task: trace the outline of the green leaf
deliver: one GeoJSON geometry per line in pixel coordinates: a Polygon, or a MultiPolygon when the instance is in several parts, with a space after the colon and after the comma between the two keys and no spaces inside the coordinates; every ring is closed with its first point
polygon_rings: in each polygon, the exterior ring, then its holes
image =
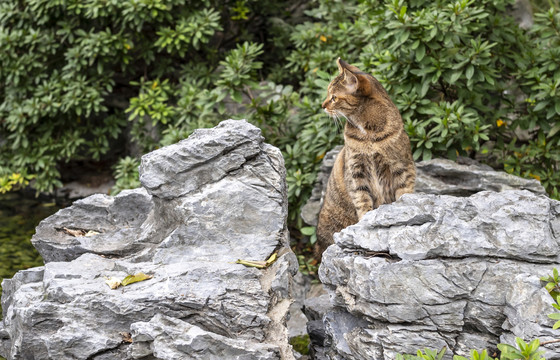
{"type": "Polygon", "coordinates": [[[311,226],[309,227],[304,227],[300,229],[300,231],[303,235],[310,236],[314,234],[315,232],[315,227],[311,226]]]}
{"type": "Polygon", "coordinates": [[[413,154],[413,158],[415,161],[419,159],[422,154],[423,148],[417,148],[413,154]]]}
{"type": "Polygon", "coordinates": [[[241,92],[237,90],[235,90],[231,95],[233,100],[238,103],[242,103],[243,97],[241,92]]]}
{"type": "Polygon", "coordinates": [[[430,79],[426,78],[423,82],[422,85],[419,95],[421,98],[425,97],[430,87],[431,83],[430,79]]]}
{"type": "Polygon", "coordinates": [[[549,103],[548,101],[540,101],[533,109],[534,112],[538,112],[546,108],[549,103]]]}
{"type": "Polygon", "coordinates": [[[469,80],[473,77],[474,72],[474,68],[473,65],[469,65],[465,73],[466,78],[469,80]]]}
{"type": "Polygon", "coordinates": [[[455,84],[456,81],[461,77],[462,73],[461,71],[457,71],[452,74],[450,78],[450,84],[455,84]]]}
{"type": "Polygon", "coordinates": [[[426,52],[425,50],[425,47],[423,43],[420,43],[420,44],[416,50],[415,53],[415,57],[417,62],[421,62],[424,57],[426,52]]]}
{"type": "Polygon", "coordinates": [[[560,123],[557,123],[549,132],[547,136],[547,138],[551,138],[552,137],[559,131],[560,131],[560,123]]]}
{"type": "Polygon", "coordinates": [[[548,317],[555,320],[560,320],[560,313],[551,313],[553,314],[549,314],[548,317]]]}

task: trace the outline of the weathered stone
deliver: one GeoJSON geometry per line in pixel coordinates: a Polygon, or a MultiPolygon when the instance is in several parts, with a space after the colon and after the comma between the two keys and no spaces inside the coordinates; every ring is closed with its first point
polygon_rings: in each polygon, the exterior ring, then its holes
{"type": "MultiPolygon", "coordinates": [[[[499,171],[494,171],[491,167],[477,163],[467,158],[460,158],[458,162],[445,159],[436,159],[416,163],[417,173],[415,188],[415,193],[462,196],[469,196],[478,192],[487,190],[494,191],[500,191],[518,189],[524,189],[539,194],[546,194],[545,190],[538,180],[532,179],[525,179],[499,171]]],[[[302,209],[301,214],[302,219],[308,224],[316,226],[322,200],[330,173],[334,164],[335,159],[342,147],[338,146],[326,154],[316,181],[311,197],[302,209]]]]}
{"type": "Polygon", "coordinates": [[[424,161],[416,163],[417,169],[417,176],[415,192],[433,194],[463,196],[469,196],[475,193],[486,190],[493,191],[500,191],[518,189],[524,189],[539,194],[547,194],[540,182],[534,179],[525,179],[500,171],[496,171],[487,166],[475,163],[463,164],[445,159],[434,159],[429,161],[424,161]]]}
{"type": "Polygon", "coordinates": [[[142,230],[141,226],[154,206],[150,196],[144,188],[132,190],[125,190],[115,197],[100,194],[96,194],[84,199],[76,201],[72,206],[59,211],[39,224],[31,241],[40,253],[45,262],[58,261],[71,261],[86,253],[93,253],[105,256],[122,256],[138,250],[143,247],[137,242],[142,230]],[[85,234],[89,231],[97,233],[93,236],[75,236],[69,233],[73,230],[82,230],[85,234]]]}
{"type": "Polygon", "coordinates": [[[217,128],[198,131],[189,139],[146,155],[142,160],[141,181],[145,188],[126,191],[115,197],[96,195],[77,202],[42,222],[32,240],[46,261],[44,268],[26,270],[3,282],[2,302],[4,317],[0,329],[0,354],[11,360],[22,359],[215,359],[229,358],[264,359],[293,359],[285,323],[292,293],[291,279],[297,270],[297,260],[290,250],[286,225],[287,209],[284,166],[280,151],[264,143],[258,129],[244,121],[224,121],[217,128]],[[107,277],[122,278],[140,272],[152,275],[151,279],[112,290],[104,283],[107,277]],[[278,251],[278,260],[268,268],[261,270],[236,264],[236,259],[265,260],[278,251]],[[132,344],[126,339],[132,335],[132,344]]]}
{"type": "Polygon", "coordinates": [[[263,139],[258,128],[254,127],[250,128],[240,123],[230,122],[224,122],[212,129],[197,129],[189,138],[178,143],[168,146],[163,150],[157,150],[143,156],[140,168],[140,180],[142,184],[151,194],[160,198],[171,199],[187,194],[199,189],[204,185],[216,182],[225,177],[229,173],[240,168],[249,160],[260,154],[263,139]]]}
{"type": "MultiPolygon", "coordinates": [[[[335,235],[335,244],[324,253],[319,275],[331,295],[334,308],[354,318],[366,321],[366,325],[357,325],[326,316],[324,322],[333,342],[329,347],[332,358],[359,359],[393,359],[396,353],[415,353],[417,349],[426,347],[438,349],[445,345],[449,350],[445,358],[450,359],[453,353],[467,356],[469,349],[495,348],[499,340],[512,340],[516,335],[528,340],[537,337],[551,338],[553,321],[545,315],[554,311],[550,304],[552,300],[539,283],[539,277],[548,274],[560,264],[560,202],[521,189],[499,192],[484,191],[465,198],[443,195],[407,194],[393,204],[384,205],[369,213],[358,223],[335,235]]],[[[552,343],[548,348],[550,359],[560,355],[552,343]]]]}
{"type": "Polygon", "coordinates": [[[321,320],[330,308],[330,296],[327,294],[322,294],[322,295],[314,297],[309,298],[304,301],[304,312],[307,317],[310,321],[321,320]]]}
{"type": "Polygon", "coordinates": [[[151,355],[158,359],[170,360],[197,359],[211,360],[234,359],[258,360],[281,359],[280,349],[273,345],[267,344],[251,343],[238,339],[222,336],[202,329],[179,319],[158,314],[148,322],[137,322],[131,325],[132,343],[130,353],[133,359],[141,359],[151,355]]]}

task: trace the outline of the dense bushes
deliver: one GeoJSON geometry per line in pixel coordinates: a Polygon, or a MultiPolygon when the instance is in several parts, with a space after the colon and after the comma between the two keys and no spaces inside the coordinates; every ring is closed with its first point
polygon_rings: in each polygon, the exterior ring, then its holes
{"type": "Polygon", "coordinates": [[[374,74],[386,86],[402,114],[413,145],[415,158],[476,156],[513,174],[540,179],[551,195],[558,197],[560,146],[560,64],[560,17],[558,9],[535,15],[536,25],[529,31],[521,30],[506,14],[509,0],[433,1],[318,0],[314,2],[239,0],[235,1],[123,0],[60,1],[54,0],[6,1],[0,3],[0,189],[8,189],[16,174],[25,179],[36,177],[35,187],[45,192],[60,184],[59,164],[74,159],[101,159],[111,151],[124,157],[115,166],[117,189],[138,185],[135,156],[183,138],[196,128],[212,126],[226,118],[247,118],[262,129],[267,141],[283,149],[288,173],[291,224],[299,225],[298,210],[310,192],[320,162],[326,151],[342,141],[338,128],[319,108],[329,80],[336,72],[335,60],[338,56],[374,74]],[[130,148],[140,149],[131,155],[130,148]]]}

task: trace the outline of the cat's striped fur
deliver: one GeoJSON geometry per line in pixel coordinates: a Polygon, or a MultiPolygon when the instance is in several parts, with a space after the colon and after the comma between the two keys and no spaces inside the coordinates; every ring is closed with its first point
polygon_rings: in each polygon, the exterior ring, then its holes
{"type": "Polygon", "coordinates": [[[402,120],[398,110],[380,83],[372,76],[346,63],[338,58],[339,75],[329,84],[327,97],[322,106],[329,115],[335,118],[343,117],[347,119],[344,130],[344,147],[338,155],[329,179],[318,221],[316,252],[319,256],[329,245],[333,244],[333,234],[359,221],[366,212],[376,208],[380,205],[393,202],[403,194],[413,192],[416,174],[409,139],[404,129],[402,120]]]}

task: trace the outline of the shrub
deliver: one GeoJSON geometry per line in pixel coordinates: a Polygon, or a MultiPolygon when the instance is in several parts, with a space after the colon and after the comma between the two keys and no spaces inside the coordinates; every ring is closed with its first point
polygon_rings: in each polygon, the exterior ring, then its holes
{"type": "MultiPolygon", "coordinates": [[[[59,163],[75,159],[98,159],[111,153],[126,152],[130,142],[143,153],[187,137],[195,128],[210,127],[227,118],[245,118],[261,128],[268,142],[281,148],[286,162],[291,225],[301,228],[299,210],[308,197],[324,154],[342,140],[339,127],[320,110],[328,81],[336,74],[335,60],[339,56],[373,74],[384,84],[401,112],[417,161],[443,155],[453,159],[460,156],[481,157],[496,167],[518,175],[539,179],[551,195],[558,198],[560,149],[559,44],[560,15],[557,8],[535,15],[536,23],[530,32],[519,28],[506,13],[511,0],[468,0],[427,2],[415,0],[318,0],[304,5],[295,0],[263,2],[254,0],[220,1],[96,0],[87,2],[47,0],[32,0],[22,3],[11,0],[0,3],[0,147],[0,184],[9,184],[8,177],[18,174],[26,179],[35,178],[35,188],[46,192],[60,185],[59,163]]],[[[116,190],[137,184],[131,158],[124,158],[115,165],[116,190]]]]}

